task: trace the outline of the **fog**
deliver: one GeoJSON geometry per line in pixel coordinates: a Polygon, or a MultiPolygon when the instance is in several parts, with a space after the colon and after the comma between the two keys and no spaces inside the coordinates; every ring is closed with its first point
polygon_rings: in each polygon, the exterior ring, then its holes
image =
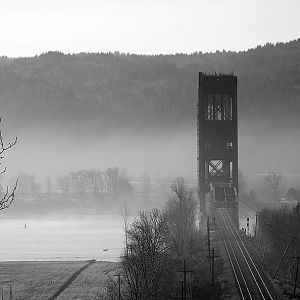
{"type": "MultiPolygon", "coordinates": [[[[196,179],[197,169],[196,128],[187,126],[180,128],[170,129],[159,132],[150,131],[142,133],[132,132],[112,132],[103,136],[85,133],[77,136],[73,134],[68,135],[60,133],[59,129],[55,130],[29,132],[23,131],[19,132],[17,145],[5,153],[3,165],[7,167],[6,177],[17,175],[20,171],[33,174],[40,178],[47,176],[57,177],[69,172],[92,168],[104,170],[109,167],[117,167],[126,169],[131,179],[136,180],[145,172],[154,180],[164,177],[184,177],[190,180],[196,179]]],[[[290,174],[297,173],[299,169],[298,156],[300,149],[300,134],[298,130],[286,132],[267,132],[263,125],[261,127],[256,124],[252,126],[242,124],[239,128],[239,168],[250,177],[258,173],[266,173],[272,170],[290,174]]],[[[12,141],[14,133],[4,131],[5,141],[12,141]]]]}
{"type": "Polygon", "coordinates": [[[184,129],[179,131],[154,135],[149,133],[144,135],[135,135],[126,133],[123,135],[113,133],[104,137],[99,136],[87,137],[89,136],[80,137],[68,136],[63,137],[59,132],[55,135],[41,132],[33,134],[21,133],[18,137],[18,143],[6,156],[5,163],[8,168],[7,174],[11,175],[15,175],[22,171],[34,174],[38,177],[43,177],[47,175],[55,177],[65,174],[71,171],[94,168],[104,170],[109,167],[117,167],[126,169],[133,179],[138,178],[145,172],[156,178],[171,176],[195,177],[196,171],[196,152],[195,131],[184,129]]]}
{"type": "Polygon", "coordinates": [[[249,175],[253,176],[258,173],[265,174],[271,171],[275,171],[283,174],[290,174],[290,175],[299,173],[299,169],[298,154],[300,150],[300,134],[299,130],[288,130],[283,127],[281,131],[271,130],[266,129],[263,124],[255,124],[252,126],[240,126],[239,133],[239,168],[249,175]]]}

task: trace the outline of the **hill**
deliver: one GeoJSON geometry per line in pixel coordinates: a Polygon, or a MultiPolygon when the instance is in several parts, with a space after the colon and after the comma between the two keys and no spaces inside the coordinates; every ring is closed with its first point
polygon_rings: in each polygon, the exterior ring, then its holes
{"type": "Polygon", "coordinates": [[[36,57],[12,58],[0,57],[0,112],[4,116],[3,129],[6,140],[18,135],[19,141],[12,153],[10,160],[6,161],[10,174],[22,171],[43,176],[48,175],[57,176],[74,171],[91,168],[104,169],[113,166],[127,169],[132,176],[136,178],[144,172],[158,178],[162,176],[196,176],[196,111],[198,80],[198,72],[234,72],[238,77],[239,143],[240,168],[247,173],[264,173],[274,170],[290,173],[299,173],[298,156],[300,149],[300,48],[300,39],[288,43],[268,44],[242,52],[222,52],[148,56],[116,53],[93,53],[65,54],[58,52],[49,52],[36,57]]]}
{"type": "Polygon", "coordinates": [[[163,128],[183,124],[195,125],[197,90],[197,80],[198,72],[234,72],[238,77],[238,94],[240,123],[249,123],[257,121],[272,125],[298,126],[297,118],[300,112],[300,39],[288,43],[268,44],[243,52],[224,52],[149,56],[145,56],[115,53],[83,53],[70,55],[57,52],[50,52],[34,57],[12,59],[4,57],[0,58],[0,106],[2,115],[8,115],[13,121],[15,129],[51,127],[53,123],[69,128],[77,127],[92,132],[139,128],[139,130],[146,130],[155,127],[163,128]]]}

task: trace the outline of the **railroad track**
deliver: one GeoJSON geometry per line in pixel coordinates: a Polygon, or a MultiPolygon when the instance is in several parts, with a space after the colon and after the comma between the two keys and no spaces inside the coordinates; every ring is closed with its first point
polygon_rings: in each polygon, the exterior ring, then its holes
{"type": "Polygon", "coordinates": [[[269,280],[262,267],[255,262],[245,244],[241,238],[239,233],[227,211],[226,208],[219,208],[217,211],[217,224],[225,246],[228,257],[236,282],[241,299],[245,300],[252,299],[277,300],[278,298],[274,293],[273,289],[270,286],[269,280]]]}

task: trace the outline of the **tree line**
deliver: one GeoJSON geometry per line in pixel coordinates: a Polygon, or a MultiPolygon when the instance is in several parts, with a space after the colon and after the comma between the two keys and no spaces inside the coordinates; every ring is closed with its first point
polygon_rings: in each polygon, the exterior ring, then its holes
{"type": "Polygon", "coordinates": [[[46,176],[43,182],[40,182],[35,175],[23,172],[9,180],[14,182],[17,177],[18,185],[17,195],[28,195],[51,194],[62,194],[66,196],[73,194],[77,194],[83,196],[88,193],[92,193],[95,195],[99,195],[118,194],[130,192],[132,188],[129,182],[129,176],[126,170],[121,170],[116,167],[114,168],[109,168],[104,171],[97,169],[92,169],[82,170],[75,172],[71,172],[65,175],[53,179],[49,176],[46,176]]]}

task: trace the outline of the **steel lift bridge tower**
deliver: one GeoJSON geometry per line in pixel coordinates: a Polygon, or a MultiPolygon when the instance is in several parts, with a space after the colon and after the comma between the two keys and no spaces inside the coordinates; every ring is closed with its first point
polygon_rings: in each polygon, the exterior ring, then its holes
{"type": "Polygon", "coordinates": [[[197,110],[197,135],[198,167],[198,192],[200,203],[200,210],[202,221],[206,215],[214,216],[214,212],[216,208],[227,208],[235,223],[238,226],[238,165],[238,139],[237,116],[237,77],[232,74],[209,74],[199,73],[198,103],[197,110]]]}

